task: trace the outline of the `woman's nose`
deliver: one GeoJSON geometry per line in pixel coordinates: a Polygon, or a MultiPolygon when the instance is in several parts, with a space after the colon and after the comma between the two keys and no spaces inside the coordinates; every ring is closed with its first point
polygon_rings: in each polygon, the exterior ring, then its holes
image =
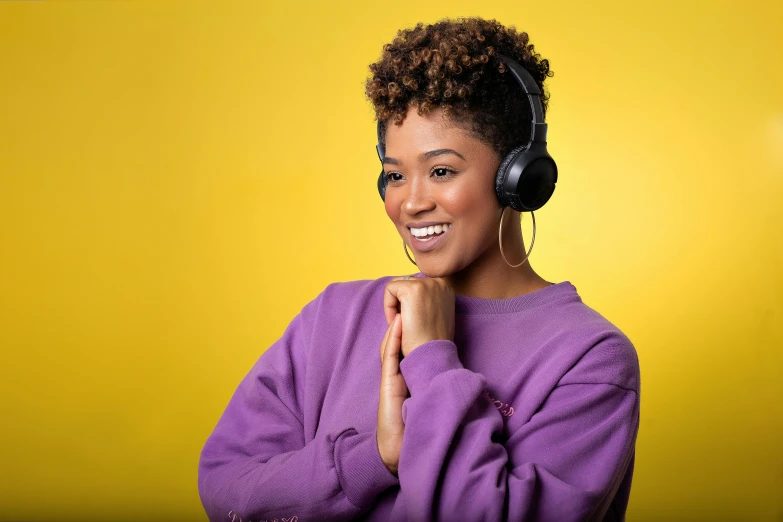
{"type": "Polygon", "coordinates": [[[436,205],[427,185],[426,180],[418,179],[414,179],[409,185],[409,190],[405,198],[403,205],[405,212],[412,215],[428,210],[434,209],[436,205]]]}

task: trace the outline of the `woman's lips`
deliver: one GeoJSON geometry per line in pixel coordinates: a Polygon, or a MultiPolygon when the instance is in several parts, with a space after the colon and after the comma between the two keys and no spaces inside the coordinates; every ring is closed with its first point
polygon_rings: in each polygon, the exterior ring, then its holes
{"type": "Polygon", "coordinates": [[[413,235],[409,228],[408,231],[412,249],[417,252],[427,252],[432,250],[442,243],[453,227],[453,224],[450,228],[433,237],[421,239],[413,235]]]}

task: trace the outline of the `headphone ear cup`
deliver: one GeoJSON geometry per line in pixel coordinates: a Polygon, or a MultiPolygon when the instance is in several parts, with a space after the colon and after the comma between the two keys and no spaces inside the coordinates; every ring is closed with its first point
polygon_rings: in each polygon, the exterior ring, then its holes
{"type": "Polygon", "coordinates": [[[501,163],[496,174],[496,193],[501,204],[520,212],[538,210],[549,200],[554,191],[557,178],[557,168],[555,162],[547,152],[545,147],[535,142],[531,147],[521,146],[512,150],[501,163]]]}
{"type": "Polygon", "coordinates": [[[385,175],[382,169],[378,179],[377,186],[381,199],[385,202],[385,195],[387,184],[387,179],[385,175]]]}
{"type": "Polygon", "coordinates": [[[522,206],[525,211],[535,211],[542,207],[551,197],[554,191],[557,178],[557,168],[553,159],[547,154],[535,157],[526,164],[518,183],[519,197],[522,206]]]}
{"type": "Polygon", "coordinates": [[[522,209],[517,203],[510,198],[506,191],[505,187],[509,172],[511,166],[519,153],[525,150],[526,146],[522,145],[509,152],[501,162],[497,170],[495,184],[496,194],[500,203],[504,206],[510,206],[513,210],[521,211],[522,209]]]}

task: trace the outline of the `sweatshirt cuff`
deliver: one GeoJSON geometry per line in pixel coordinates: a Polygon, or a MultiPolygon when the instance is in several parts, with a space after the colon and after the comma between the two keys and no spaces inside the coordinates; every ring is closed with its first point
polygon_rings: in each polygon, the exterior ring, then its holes
{"type": "Polygon", "coordinates": [[[465,368],[459,359],[456,345],[451,340],[432,340],[417,347],[400,361],[400,371],[412,396],[419,390],[424,390],[435,376],[441,373],[451,370],[465,368]]]}
{"type": "Polygon", "coordinates": [[[377,496],[385,490],[394,485],[399,485],[399,478],[391,473],[386,467],[381,458],[376,437],[376,431],[359,433],[355,429],[351,428],[341,433],[335,441],[334,458],[338,479],[349,501],[361,510],[372,506],[377,496]]]}

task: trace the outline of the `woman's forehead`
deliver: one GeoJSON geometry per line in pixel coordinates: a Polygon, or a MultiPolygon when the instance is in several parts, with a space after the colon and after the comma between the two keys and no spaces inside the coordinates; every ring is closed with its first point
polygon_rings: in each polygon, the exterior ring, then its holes
{"type": "Polygon", "coordinates": [[[419,158],[420,155],[438,149],[452,149],[460,153],[465,159],[478,153],[487,146],[475,137],[463,126],[444,116],[442,110],[432,111],[420,116],[414,109],[409,112],[401,124],[390,123],[387,128],[386,135],[386,156],[399,159],[403,157],[416,160],[429,158],[419,158]]]}

